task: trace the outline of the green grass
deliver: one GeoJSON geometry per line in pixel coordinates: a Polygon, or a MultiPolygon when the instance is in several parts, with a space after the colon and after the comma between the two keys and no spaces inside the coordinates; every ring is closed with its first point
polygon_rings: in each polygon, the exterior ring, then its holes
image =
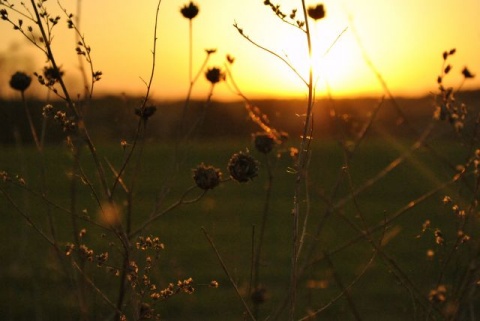
{"type": "MultiPolygon", "coordinates": [[[[228,182],[211,191],[197,203],[180,207],[157,221],[143,233],[159,236],[166,246],[159,263],[153,272],[160,287],[190,277],[198,284],[206,284],[215,279],[222,285],[217,289],[197,285],[194,295],[180,295],[157,305],[164,320],[242,320],[243,308],[200,227],[209,232],[242,293],[247,291],[250,277],[252,228],[259,229],[265,197],[266,177],[263,156],[251,151],[261,162],[260,176],[246,184],[228,182]]],[[[7,320],[57,319],[76,320],[75,293],[68,275],[64,273],[54,253],[47,243],[27,225],[2,195],[0,199],[2,245],[1,253],[4,263],[0,268],[0,314],[7,320]]],[[[165,182],[169,178],[170,193],[160,203],[161,208],[167,208],[193,183],[191,169],[202,162],[221,168],[227,177],[226,164],[232,154],[249,146],[249,142],[238,140],[233,141],[207,140],[193,145],[177,173],[172,172],[172,146],[157,144],[147,144],[136,180],[134,227],[148,217],[165,182]]],[[[440,203],[445,193],[454,196],[455,187],[438,193],[408,211],[386,229],[375,234],[376,241],[382,232],[389,241],[383,248],[425,297],[435,284],[439,268],[439,257],[429,262],[425,254],[427,249],[436,247],[431,230],[418,239],[424,221],[430,218],[433,227],[440,227],[450,242],[456,231],[451,211],[440,203]]],[[[315,237],[316,226],[324,215],[327,207],[323,199],[325,195],[332,195],[332,188],[339,174],[346,173],[342,150],[333,140],[314,143],[310,169],[311,213],[305,247],[317,244],[312,256],[318,258],[359,234],[345,220],[342,215],[358,226],[363,224],[352,201],[348,201],[335,213],[329,216],[320,235],[315,237]]],[[[261,269],[262,283],[268,290],[268,301],[260,307],[261,320],[269,315],[285,298],[289,282],[291,242],[291,213],[294,176],[286,171],[292,162],[285,157],[277,161],[274,173],[274,183],[261,269]]],[[[411,158],[359,195],[355,200],[369,226],[374,226],[413,200],[452,177],[453,171],[426,150],[421,148],[411,158]]],[[[392,267],[378,255],[362,278],[351,290],[351,296],[363,320],[411,320],[421,309],[413,304],[411,294],[392,274],[392,267]]],[[[372,255],[372,248],[364,239],[330,257],[335,271],[323,259],[311,265],[299,282],[298,317],[327,303],[341,291],[331,273],[336,272],[344,285],[348,285],[364,267],[372,255]],[[308,280],[328,280],[328,287],[307,289],[308,280]]],[[[393,160],[410,144],[406,141],[395,146],[376,139],[365,143],[348,165],[353,189],[372,177],[393,160]]],[[[44,155],[47,172],[48,194],[59,205],[69,208],[69,184],[66,178],[70,164],[68,152],[61,145],[48,147],[44,155]]],[[[39,189],[39,156],[32,148],[1,147],[0,170],[25,177],[28,187],[39,189]]],[[[47,232],[46,205],[16,187],[2,185],[18,204],[47,232]]],[[[351,308],[343,297],[319,316],[319,320],[354,320],[351,308]]],[[[102,289],[114,299],[119,279],[92,265],[87,267],[102,289]]],[[[78,209],[85,209],[91,218],[97,219],[96,205],[87,185],[78,187],[78,209]]],[[[83,221],[88,231],[85,242],[98,252],[110,250],[107,239],[100,237],[101,231],[83,221]]],[[[59,241],[71,242],[70,217],[58,210],[53,210],[59,241]]],[[[112,313],[97,293],[93,292],[88,296],[92,304],[92,320],[103,320],[112,313]]],[[[439,152],[452,159],[453,165],[464,160],[463,149],[451,141],[435,147],[439,152]]],[[[118,168],[124,154],[119,145],[99,146],[99,152],[118,168]]],[[[93,164],[86,151],[83,156],[86,172],[95,186],[99,187],[93,169],[93,164]]],[[[350,195],[350,185],[344,176],[334,200],[339,200],[350,195]]],[[[448,275],[453,281],[455,276],[453,268],[448,275]]],[[[479,221],[472,221],[472,229],[479,221]]],[[[460,249],[457,254],[466,254],[460,249]]]]}

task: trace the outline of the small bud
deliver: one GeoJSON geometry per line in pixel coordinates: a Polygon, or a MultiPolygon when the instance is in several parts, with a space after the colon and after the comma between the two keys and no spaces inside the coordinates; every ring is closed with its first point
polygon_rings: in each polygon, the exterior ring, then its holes
{"type": "Polygon", "coordinates": [[[1,9],[0,11],[1,19],[4,20],[8,20],[8,13],[6,9],[1,9]]]}
{"type": "Polygon", "coordinates": [[[445,240],[444,240],[442,232],[438,229],[437,228],[434,232],[435,242],[439,245],[443,245],[445,244],[445,240]]]}
{"type": "Polygon", "coordinates": [[[45,118],[49,118],[53,116],[54,114],[54,107],[52,105],[48,104],[44,106],[42,110],[42,116],[45,118]]]}
{"type": "Polygon", "coordinates": [[[149,119],[156,111],[157,108],[154,106],[147,106],[143,108],[136,108],[135,110],[135,114],[140,117],[144,119],[145,121],[149,119]]]}
{"type": "Polygon", "coordinates": [[[295,19],[297,10],[295,9],[293,9],[289,17],[290,17],[290,19],[294,20],[295,19]]]}
{"type": "Polygon", "coordinates": [[[216,53],[217,49],[213,48],[211,49],[205,49],[205,50],[207,54],[208,55],[216,53]]]}
{"type": "Polygon", "coordinates": [[[109,255],[109,253],[107,252],[106,252],[96,255],[95,260],[96,258],[97,266],[99,267],[103,266],[108,259],[109,255]]]}
{"type": "Polygon", "coordinates": [[[215,280],[212,280],[209,285],[209,286],[213,288],[217,288],[219,287],[219,283],[215,280]]]}
{"type": "Polygon", "coordinates": [[[452,200],[450,196],[444,196],[443,200],[442,201],[444,205],[446,205],[452,203],[452,200]]]}
{"type": "Polygon", "coordinates": [[[70,256],[75,248],[75,245],[71,243],[67,243],[65,246],[64,252],[66,256],[70,256]]]}
{"type": "Polygon", "coordinates": [[[231,64],[233,64],[235,60],[235,58],[229,54],[227,54],[226,58],[228,63],[231,64]]]}
{"type": "Polygon", "coordinates": [[[474,78],[475,76],[475,75],[471,73],[467,67],[464,67],[464,69],[462,71],[463,76],[466,78],[474,78]]]}

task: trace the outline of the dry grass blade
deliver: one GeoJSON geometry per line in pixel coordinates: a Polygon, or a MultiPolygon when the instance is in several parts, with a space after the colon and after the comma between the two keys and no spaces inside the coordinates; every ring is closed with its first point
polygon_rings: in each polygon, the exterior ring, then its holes
{"type": "Polygon", "coordinates": [[[222,268],[229,279],[230,282],[234,288],[236,293],[240,300],[245,310],[251,319],[252,321],[256,320],[251,311],[248,305],[243,298],[243,297],[240,292],[237,285],[229,271],[212,239],[204,227],[201,228],[201,229],[211,246],[215,253],[217,258],[221,264],[222,268]]]}
{"type": "Polygon", "coordinates": [[[334,297],[327,303],[320,308],[312,312],[297,321],[304,321],[311,320],[324,311],[330,307],[336,302],[345,296],[345,291],[350,291],[353,286],[362,278],[376,258],[376,253],[375,250],[369,260],[357,276],[346,286],[344,286],[342,291],[338,295],[334,297]]]}

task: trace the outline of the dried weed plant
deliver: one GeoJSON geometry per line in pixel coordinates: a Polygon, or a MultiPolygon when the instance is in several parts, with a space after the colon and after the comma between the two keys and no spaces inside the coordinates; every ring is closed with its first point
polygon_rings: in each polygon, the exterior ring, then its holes
{"type": "MultiPolygon", "coordinates": [[[[103,74],[94,67],[94,55],[79,27],[80,19],[57,3],[63,16],[52,16],[50,4],[43,0],[17,4],[4,0],[0,4],[1,20],[12,27],[46,56],[46,65],[41,72],[33,73],[37,81],[59,100],[45,102],[40,135],[35,127],[25,94],[33,78],[21,70],[12,76],[9,86],[20,93],[32,137],[40,159],[41,184],[38,189],[31,187],[28,178],[5,171],[0,171],[0,191],[9,205],[53,250],[66,282],[71,282],[79,320],[107,319],[132,320],[162,319],[160,305],[177,295],[194,293],[199,286],[217,288],[219,275],[212,275],[212,281],[195,282],[188,274],[175,281],[162,279],[157,270],[169,268],[163,257],[168,248],[159,237],[150,233],[164,216],[189,204],[199,203],[211,191],[227,183],[247,184],[253,180],[265,179],[265,188],[258,222],[254,222],[251,237],[250,277],[247,282],[240,280],[220,250],[218,243],[205,227],[201,228],[244,310],[244,320],[311,320],[329,318],[329,310],[342,300],[352,319],[363,320],[366,312],[361,306],[361,281],[369,273],[383,266],[400,290],[405,291],[411,300],[406,315],[415,320],[474,320],[478,313],[480,270],[479,265],[478,202],[480,151],[478,144],[478,114],[472,124],[468,122],[475,110],[455,99],[464,82],[456,89],[446,86],[446,79],[453,69],[448,60],[457,50],[445,51],[435,99],[435,113],[425,128],[415,128],[364,51],[364,57],[384,88],[387,97],[414,139],[409,145],[399,147],[397,157],[360,182],[355,172],[355,161],[387,101],[383,98],[361,125],[353,131],[348,119],[337,111],[333,99],[328,106],[317,106],[314,69],[310,67],[306,78],[283,56],[256,42],[238,23],[233,24],[242,38],[285,63],[305,85],[306,96],[305,111],[299,120],[303,124],[298,144],[289,146],[289,135],[272,124],[266,114],[240,88],[234,79],[233,56],[227,56],[223,67],[207,67],[210,57],[216,50],[207,48],[205,59],[195,76],[193,70],[193,21],[200,12],[198,4],[190,2],[179,9],[180,14],[189,21],[189,84],[176,134],[171,169],[148,217],[141,221],[136,214],[138,175],[147,141],[149,120],[156,115],[157,107],[150,97],[156,65],[157,27],[161,0],[156,6],[151,73],[145,84],[145,93],[139,106],[132,112],[138,117],[135,131],[130,141],[122,140],[120,145],[125,153],[120,165],[102,156],[90,136],[82,111],[94,99],[94,87],[103,74]],[[192,183],[175,202],[166,205],[164,200],[171,184],[183,168],[197,129],[201,126],[216,87],[225,82],[243,102],[247,118],[259,128],[251,137],[253,149],[235,152],[225,165],[228,177],[215,165],[202,163],[192,170],[192,183]],[[272,279],[264,272],[267,232],[272,226],[273,189],[280,171],[291,176],[292,208],[276,215],[290,215],[290,251],[290,276],[283,297],[275,298],[276,305],[264,308],[271,297],[272,279]],[[435,177],[436,183],[431,189],[417,193],[404,205],[389,213],[367,206],[362,196],[380,184],[407,162],[417,163],[420,150],[427,150],[434,160],[449,168],[448,175],[435,177]],[[418,261],[418,266],[435,263],[435,274],[426,289],[399,260],[387,245],[400,232],[395,222],[435,197],[447,218],[447,226],[437,226],[434,218],[425,220],[416,238],[430,238],[432,246],[425,249],[427,263],[418,261]],[[315,134],[313,116],[315,108],[328,108],[338,133],[337,138],[343,157],[333,170],[338,170],[337,178],[327,190],[312,178],[312,140],[315,134]],[[52,122],[58,124],[62,130],[70,156],[68,204],[61,203],[49,194],[49,174],[44,159],[45,129],[52,122]],[[54,32],[63,21],[74,32],[77,40],[75,49],[83,65],[85,96],[75,100],[64,81],[64,73],[52,48],[54,32]],[[435,147],[435,129],[448,130],[449,125],[466,151],[462,164],[454,163],[435,147]],[[192,89],[202,74],[211,85],[202,108],[202,114],[190,124],[187,118],[190,108],[192,89]],[[46,225],[14,197],[14,188],[23,191],[29,198],[41,200],[48,218],[46,225]],[[346,273],[337,257],[360,245],[369,250],[358,254],[361,263],[354,261],[353,273],[346,273]],[[88,189],[98,214],[96,219],[80,209],[79,189],[88,189]],[[327,240],[333,219],[350,228],[350,233],[330,244],[327,240]],[[59,236],[62,228],[57,212],[68,218],[70,235],[66,241],[59,236]],[[110,312],[106,316],[97,311],[92,295],[101,299],[110,312]],[[95,177],[87,170],[83,153],[86,149],[94,165],[95,177]],[[320,289],[330,289],[326,298],[311,293],[320,289]],[[287,168],[280,167],[284,158],[292,162],[287,168]]],[[[301,0],[298,8],[287,11],[269,0],[263,4],[283,23],[299,30],[306,41],[305,51],[313,60],[311,24],[328,16],[322,4],[309,7],[301,0]]],[[[461,72],[465,81],[475,77],[466,66],[461,72]]],[[[325,166],[322,162],[316,162],[315,167],[325,166]]]]}

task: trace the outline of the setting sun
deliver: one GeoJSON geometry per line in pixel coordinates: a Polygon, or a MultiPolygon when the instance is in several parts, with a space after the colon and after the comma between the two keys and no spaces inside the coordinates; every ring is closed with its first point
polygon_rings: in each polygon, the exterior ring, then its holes
{"type": "MultiPolygon", "coordinates": [[[[423,95],[436,88],[435,80],[441,66],[441,52],[456,47],[458,52],[454,60],[457,76],[465,64],[474,72],[480,71],[480,40],[480,2],[472,0],[463,1],[461,6],[455,1],[405,1],[397,3],[368,0],[360,1],[346,0],[340,3],[336,1],[324,1],[326,17],[317,21],[309,20],[312,37],[312,63],[317,95],[332,94],[338,96],[376,96],[384,94],[377,75],[381,75],[392,91],[400,95],[423,95]]],[[[216,54],[209,59],[208,66],[223,66],[227,53],[236,58],[231,73],[241,90],[251,97],[305,97],[307,88],[296,72],[306,79],[308,75],[309,62],[305,32],[282,21],[261,0],[237,1],[204,0],[198,2],[199,14],[192,22],[193,48],[193,70],[197,72],[205,59],[205,49],[217,49],[216,54]],[[259,48],[240,35],[234,23],[255,43],[275,53],[278,57],[259,48]]],[[[96,86],[96,92],[102,93],[142,95],[145,90],[144,80],[149,77],[152,64],[153,32],[156,1],[145,1],[135,7],[123,6],[112,0],[99,2],[83,1],[80,28],[92,50],[92,58],[95,68],[103,72],[103,78],[96,86]]],[[[153,95],[159,99],[182,99],[188,90],[188,21],[180,15],[181,1],[163,1],[160,7],[157,37],[156,73],[152,89],[153,95]]],[[[44,59],[30,43],[17,37],[17,33],[6,24],[1,24],[2,42],[0,46],[0,64],[5,72],[1,77],[0,95],[7,96],[13,94],[5,86],[10,74],[19,69],[32,73],[43,69],[44,59]]],[[[75,39],[73,33],[63,24],[59,24],[53,44],[62,59],[61,64],[72,87],[79,80],[78,61],[75,52],[75,39]]],[[[230,100],[239,98],[226,86],[218,86],[214,95],[215,99],[230,100]]],[[[194,88],[193,97],[202,98],[210,85],[202,80],[194,88]]],[[[277,1],[282,10],[289,13],[300,6],[290,1],[277,1]]],[[[479,81],[475,79],[464,88],[479,88],[479,81]]],[[[65,3],[66,10],[75,14],[76,6],[65,3]]],[[[303,20],[302,13],[297,11],[296,19],[303,20]]]]}

